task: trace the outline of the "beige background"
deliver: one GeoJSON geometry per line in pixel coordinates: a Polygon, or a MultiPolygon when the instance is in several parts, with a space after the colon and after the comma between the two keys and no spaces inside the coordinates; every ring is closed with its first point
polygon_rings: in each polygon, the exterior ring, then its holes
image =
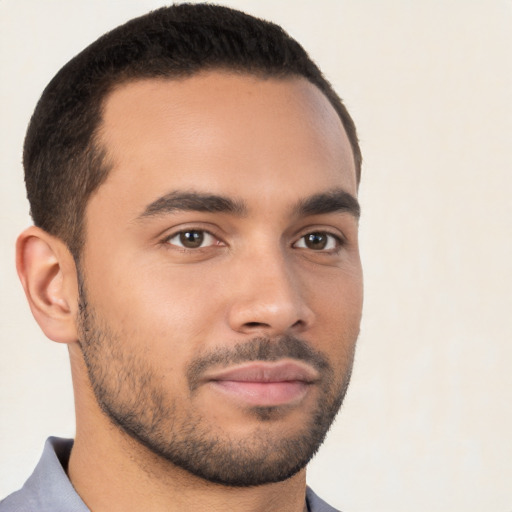
{"type": "MultiPolygon", "coordinates": [[[[353,381],[343,409],[327,441],[310,467],[309,482],[321,496],[346,512],[512,512],[512,196],[512,1],[504,0],[231,0],[224,2],[278,22],[305,45],[344,98],[357,123],[365,159],[361,197],[363,208],[361,233],[366,285],[365,312],[353,381]]],[[[48,435],[73,436],[74,425],[71,388],[66,349],[44,339],[30,315],[13,269],[13,247],[16,234],[30,222],[24,194],[20,158],[23,135],[30,115],[45,84],[67,60],[107,29],[161,4],[158,0],[0,0],[0,287],[0,498],[21,485],[32,469],[48,435]]]]}

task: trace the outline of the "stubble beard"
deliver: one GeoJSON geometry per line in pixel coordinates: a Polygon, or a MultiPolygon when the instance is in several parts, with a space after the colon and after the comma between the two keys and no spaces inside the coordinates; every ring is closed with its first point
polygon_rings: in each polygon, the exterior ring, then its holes
{"type": "Polygon", "coordinates": [[[80,305],[80,344],[92,388],[98,404],[113,424],[160,458],[210,482],[235,487],[255,486],[286,480],[304,468],[320,447],[343,401],[350,379],[355,341],[348,343],[350,353],[346,354],[346,370],[343,376],[336,376],[327,358],[300,339],[288,336],[277,339],[259,338],[218,350],[191,362],[187,370],[190,394],[188,398],[193,399],[199,377],[206,369],[220,363],[227,365],[250,361],[271,361],[286,357],[307,362],[318,370],[322,377],[318,385],[318,397],[314,408],[301,428],[290,435],[267,427],[286,413],[282,406],[270,407],[252,407],[248,412],[260,422],[250,437],[238,438],[211,424],[195,409],[190,401],[187,410],[179,410],[178,400],[169,395],[154,369],[145,358],[123,349],[123,338],[99,320],[87,302],[82,287],[80,305]]]}

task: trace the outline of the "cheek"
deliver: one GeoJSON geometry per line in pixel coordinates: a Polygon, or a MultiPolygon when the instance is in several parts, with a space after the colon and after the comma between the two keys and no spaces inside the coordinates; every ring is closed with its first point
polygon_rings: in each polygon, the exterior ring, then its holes
{"type": "MultiPolygon", "coordinates": [[[[163,265],[153,268],[147,268],[137,285],[138,292],[133,297],[133,301],[139,303],[141,310],[149,321],[155,323],[155,328],[159,326],[162,336],[170,335],[183,337],[186,342],[194,344],[195,339],[203,339],[210,332],[213,322],[222,317],[222,304],[220,298],[222,288],[218,273],[213,270],[208,271],[208,265],[194,266],[163,265]]],[[[130,308],[125,303],[122,308],[130,308]]]]}
{"type": "Polygon", "coordinates": [[[218,273],[205,271],[196,267],[171,265],[120,257],[115,260],[115,264],[99,265],[95,266],[95,272],[87,272],[87,292],[90,303],[109,323],[113,329],[124,332],[127,337],[136,338],[139,344],[160,352],[171,352],[176,357],[190,353],[202,343],[209,332],[214,319],[222,315],[220,302],[218,298],[220,287],[218,273]]]}
{"type": "Polygon", "coordinates": [[[314,288],[313,308],[316,314],[316,323],[314,329],[325,336],[326,344],[325,350],[330,352],[351,353],[358,337],[362,311],[363,297],[363,283],[360,265],[356,265],[352,268],[343,270],[337,269],[327,278],[321,280],[317,279],[311,284],[314,288]]]}

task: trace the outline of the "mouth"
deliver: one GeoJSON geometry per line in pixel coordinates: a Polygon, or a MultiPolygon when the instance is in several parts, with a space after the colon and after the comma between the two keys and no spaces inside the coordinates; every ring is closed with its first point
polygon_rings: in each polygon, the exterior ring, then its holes
{"type": "Polygon", "coordinates": [[[206,383],[229,399],[244,405],[266,407],[297,404],[303,399],[310,389],[320,379],[317,371],[307,364],[297,361],[283,360],[274,362],[252,362],[209,374],[206,378],[206,383]]]}

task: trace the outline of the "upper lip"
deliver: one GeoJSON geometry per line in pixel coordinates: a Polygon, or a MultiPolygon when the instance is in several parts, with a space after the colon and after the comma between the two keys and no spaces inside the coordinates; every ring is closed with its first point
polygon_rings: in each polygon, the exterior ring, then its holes
{"type": "Polygon", "coordinates": [[[299,381],[309,383],[315,382],[319,377],[318,372],[308,364],[299,361],[291,360],[283,360],[274,362],[260,361],[246,363],[232,367],[208,373],[205,380],[212,381],[223,381],[256,382],[265,383],[299,381]]]}

